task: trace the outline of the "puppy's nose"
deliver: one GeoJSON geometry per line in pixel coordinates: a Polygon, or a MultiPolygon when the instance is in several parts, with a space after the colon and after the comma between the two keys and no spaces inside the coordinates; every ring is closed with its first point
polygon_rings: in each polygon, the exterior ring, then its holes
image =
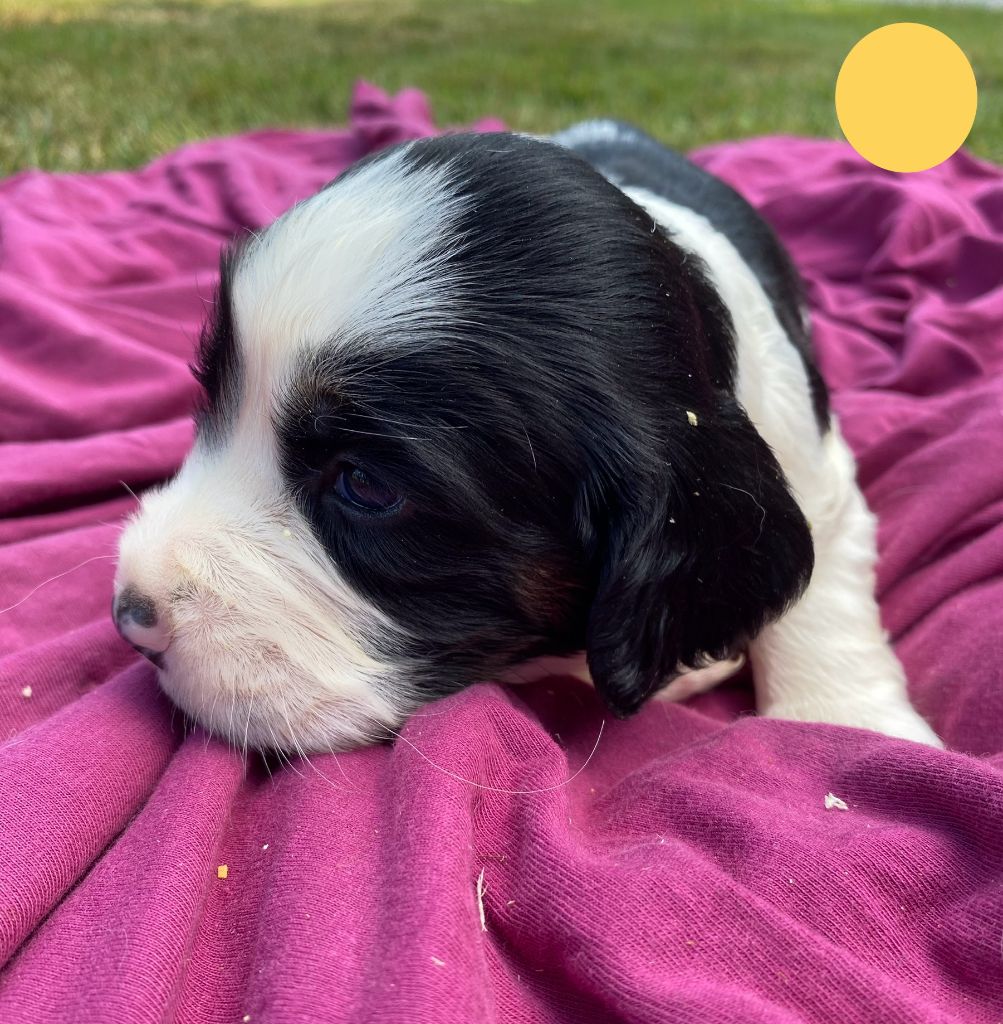
{"type": "Polygon", "coordinates": [[[169,646],[170,636],[154,601],[131,585],[125,587],[113,601],[112,615],[116,626],[123,638],[158,667],[162,666],[162,656],[169,646]]]}

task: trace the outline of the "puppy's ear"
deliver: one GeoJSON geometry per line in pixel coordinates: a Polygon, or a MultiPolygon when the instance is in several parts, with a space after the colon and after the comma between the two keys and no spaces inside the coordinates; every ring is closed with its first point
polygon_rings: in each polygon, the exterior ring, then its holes
{"type": "Polygon", "coordinates": [[[638,479],[621,481],[607,511],[609,518],[597,592],[588,618],[587,661],[597,689],[613,712],[622,717],[634,712],[648,696],[685,667],[733,655],[764,626],[782,614],[804,591],[813,569],[813,547],[809,528],[789,489],[776,458],[735,401],[726,397],[711,411],[679,415],[681,429],[673,429],[665,461],[639,468],[638,479]]]}

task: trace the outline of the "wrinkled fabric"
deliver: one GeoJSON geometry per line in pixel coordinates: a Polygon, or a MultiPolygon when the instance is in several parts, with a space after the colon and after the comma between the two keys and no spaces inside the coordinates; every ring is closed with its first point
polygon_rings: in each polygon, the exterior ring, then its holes
{"type": "Polygon", "coordinates": [[[392,97],[360,85],[347,131],[267,131],[189,145],[139,171],[90,175],[20,174],[0,184],[0,955],[0,1019],[4,1022],[308,1022],[804,1022],[990,1022],[1003,1020],[1003,382],[1003,175],[963,153],[923,175],[894,175],[867,165],[842,143],[776,137],[703,149],[697,159],[741,189],[776,226],[806,276],[822,362],[869,500],[881,517],[879,589],[883,613],[920,708],[950,745],[943,752],[857,730],[755,719],[748,675],[682,706],[653,703],[628,722],[606,720],[593,692],[568,678],[517,689],[481,684],[414,717],[394,745],[267,766],[181,725],[147,665],[118,638],[108,617],[116,536],[137,492],[170,475],[190,445],[193,386],[187,368],[222,244],[238,230],[262,225],[372,148],[436,131],[420,92],[392,97]],[[849,808],[825,808],[831,792],[849,808]]]}

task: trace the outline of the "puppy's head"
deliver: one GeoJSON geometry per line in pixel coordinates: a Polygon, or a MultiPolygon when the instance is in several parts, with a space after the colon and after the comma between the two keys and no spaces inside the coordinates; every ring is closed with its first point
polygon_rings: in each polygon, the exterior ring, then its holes
{"type": "Polygon", "coordinates": [[[774,458],[734,399],[731,323],[696,261],[674,246],[645,213],[577,157],[549,143],[506,135],[451,136],[411,143],[364,161],[225,256],[213,315],[204,330],[196,371],[205,392],[194,448],[175,479],[145,498],[122,537],[114,610],[121,631],[159,665],[163,687],[191,716],[237,743],[296,750],[339,749],[384,736],[420,704],[538,655],[586,650],[593,679],[614,712],[628,714],[679,667],[730,654],[798,594],[811,570],[810,536],[774,458]]]}

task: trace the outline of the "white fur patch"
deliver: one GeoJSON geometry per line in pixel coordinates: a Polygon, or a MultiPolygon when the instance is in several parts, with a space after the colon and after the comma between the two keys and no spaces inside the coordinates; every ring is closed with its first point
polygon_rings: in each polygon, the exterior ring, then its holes
{"type": "Polygon", "coordinates": [[[443,317],[451,288],[446,266],[449,254],[441,245],[463,203],[450,191],[446,170],[439,168],[406,169],[404,149],[356,171],[347,178],[291,208],[249,245],[241,257],[232,290],[240,346],[251,378],[273,388],[280,383],[304,351],[358,343],[362,338],[386,345],[416,325],[443,317]]]}
{"type": "Polygon", "coordinates": [[[875,522],[856,483],[854,458],[842,437],[834,414],[828,434],[819,436],[806,370],[796,349],[786,335],[761,284],[730,241],[699,214],[640,189],[625,189],[670,235],[677,244],[704,259],[712,282],[731,312],[737,341],[737,396],[758,431],[774,451],[796,499],[811,527],[815,551],[815,570],[804,596],[782,619],[765,629],[750,647],[760,712],[769,716],[856,726],[939,746],[939,739],[909,703],[904,672],[888,643],[874,595],[875,522]]]}
{"type": "Polygon", "coordinates": [[[213,439],[200,438],[175,480],[147,495],[121,539],[115,592],[130,584],[153,601],[171,636],[160,682],[171,697],[200,722],[234,742],[296,751],[347,747],[384,735],[382,727],[398,725],[416,704],[398,666],[370,656],[374,638],[391,650],[399,629],[345,583],[291,499],[281,475],[272,415],[297,367],[309,353],[339,345],[390,344],[420,320],[442,316],[446,283],[441,242],[459,202],[448,193],[442,169],[406,173],[399,153],[357,171],[345,181],[295,206],[248,246],[238,262],[232,284],[234,324],[241,368],[239,401],[228,428],[213,439]]]}
{"type": "MultiPolygon", "coordinates": [[[[532,684],[546,678],[566,676],[594,685],[583,651],[567,656],[541,656],[512,667],[499,678],[500,682],[511,684],[532,684]]],[[[671,701],[681,701],[710,689],[732,676],[741,669],[746,660],[743,654],[735,658],[714,662],[697,669],[690,669],[680,665],[680,674],[666,686],[655,694],[655,698],[671,701]]]]}
{"type": "Polygon", "coordinates": [[[596,119],[578,123],[550,137],[550,140],[560,145],[570,148],[586,143],[615,142],[623,135],[623,131],[618,123],[607,119],[596,119]]]}

